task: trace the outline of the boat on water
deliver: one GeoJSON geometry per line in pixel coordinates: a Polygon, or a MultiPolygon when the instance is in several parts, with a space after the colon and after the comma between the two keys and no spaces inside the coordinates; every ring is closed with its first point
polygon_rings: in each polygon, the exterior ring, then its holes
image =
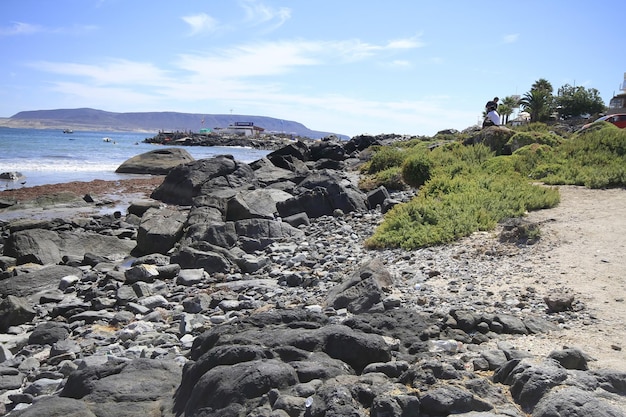
{"type": "Polygon", "coordinates": [[[73,132],[73,130],[71,129],[64,129],[63,132],[65,134],[72,134],[73,132]]]}

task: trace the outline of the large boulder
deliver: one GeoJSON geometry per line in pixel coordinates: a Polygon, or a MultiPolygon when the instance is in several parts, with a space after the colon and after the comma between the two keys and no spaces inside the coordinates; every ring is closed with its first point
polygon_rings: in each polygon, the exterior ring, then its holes
{"type": "Polygon", "coordinates": [[[235,161],[231,155],[223,155],[212,158],[204,159],[178,166],[171,170],[165,178],[162,184],[153,191],[151,198],[170,204],[183,205],[192,205],[195,197],[208,193],[218,188],[256,188],[257,182],[254,172],[250,166],[240,161],[235,161]]]}
{"type": "Polygon", "coordinates": [[[36,313],[32,305],[26,300],[22,298],[10,295],[0,302],[0,332],[4,332],[11,326],[16,326],[30,322],[36,315],[36,313]]]}
{"type": "Polygon", "coordinates": [[[351,312],[357,314],[365,312],[380,304],[385,296],[385,290],[389,291],[393,283],[391,275],[387,270],[379,259],[373,259],[364,264],[345,282],[332,288],[327,297],[326,304],[336,309],[346,308],[351,312]]]}
{"type": "Polygon", "coordinates": [[[238,193],[230,199],[228,201],[226,220],[231,221],[254,218],[273,219],[276,217],[277,211],[276,203],[287,200],[293,196],[281,190],[263,189],[257,190],[247,190],[238,193]]]}
{"type": "Polygon", "coordinates": [[[273,184],[290,182],[295,184],[301,180],[295,172],[286,168],[281,167],[274,165],[268,158],[263,158],[250,164],[251,168],[254,170],[255,176],[261,186],[272,186],[273,184]]]}
{"type": "Polygon", "coordinates": [[[176,244],[183,234],[183,227],[187,219],[188,212],[179,210],[166,208],[165,209],[149,208],[142,218],[138,231],[136,251],[142,254],[158,253],[165,254],[176,244]]]}
{"type": "Polygon", "coordinates": [[[131,158],[122,163],[114,172],[119,173],[144,174],[161,175],[165,175],[170,172],[173,168],[181,164],[185,164],[195,160],[186,150],[179,148],[163,148],[138,155],[131,158]]]}
{"type": "Polygon", "coordinates": [[[44,264],[42,265],[60,263],[64,256],[81,258],[86,253],[96,253],[105,257],[110,256],[129,255],[135,245],[133,241],[120,239],[116,237],[86,232],[63,231],[59,232],[42,229],[27,229],[12,233],[6,241],[3,255],[15,258],[18,264],[31,263],[44,264]]]}
{"type": "Polygon", "coordinates": [[[22,273],[0,281],[0,292],[3,296],[12,295],[20,297],[26,297],[41,291],[51,290],[58,288],[61,279],[67,276],[75,276],[80,277],[83,275],[81,270],[78,268],[60,265],[50,265],[34,271],[26,273],[22,273]]]}
{"type": "Polygon", "coordinates": [[[277,208],[281,217],[286,217],[303,212],[312,218],[333,214],[337,209],[345,213],[356,211],[367,211],[367,196],[349,181],[336,172],[329,170],[314,173],[301,182],[294,191],[296,195],[291,199],[277,203],[277,208]]]}

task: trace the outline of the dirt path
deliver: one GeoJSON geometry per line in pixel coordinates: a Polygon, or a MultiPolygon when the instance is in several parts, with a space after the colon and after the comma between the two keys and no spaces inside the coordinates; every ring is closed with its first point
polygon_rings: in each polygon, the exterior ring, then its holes
{"type": "MultiPolygon", "coordinates": [[[[529,213],[528,220],[541,223],[542,237],[541,247],[545,250],[541,263],[534,265],[535,273],[543,276],[547,284],[553,287],[561,283],[565,287],[573,289],[595,319],[593,323],[565,330],[554,335],[564,346],[577,346],[597,360],[590,366],[626,370],[626,189],[592,190],[581,187],[561,186],[561,203],[556,208],[529,213]]],[[[540,349],[541,338],[528,341],[540,349]]]]}

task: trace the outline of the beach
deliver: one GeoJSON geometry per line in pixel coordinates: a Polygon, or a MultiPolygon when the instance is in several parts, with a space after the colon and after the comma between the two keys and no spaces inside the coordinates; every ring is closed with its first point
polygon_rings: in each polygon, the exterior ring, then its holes
{"type": "MultiPolygon", "coordinates": [[[[272,156],[256,171],[249,165],[224,156],[193,163],[164,177],[108,181],[96,180],[44,185],[0,192],[0,201],[13,203],[0,210],[4,249],[1,289],[12,312],[31,302],[31,316],[3,315],[7,363],[20,368],[0,378],[11,389],[0,394],[0,407],[31,407],[34,416],[54,401],[66,407],[67,397],[80,400],[70,406],[102,408],[91,396],[106,393],[111,408],[154,409],[153,397],[165,416],[192,415],[203,407],[197,397],[215,406],[220,417],[232,403],[251,412],[273,409],[291,410],[289,415],[304,415],[309,406],[320,417],[335,405],[337,391],[345,393],[348,410],[372,409],[395,400],[399,408],[443,416],[459,410],[448,398],[462,396],[464,411],[507,410],[507,415],[519,417],[538,410],[570,404],[569,392],[604,415],[623,415],[614,410],[626,410],[622,381],[626,380],[624,279],[626,238],[626,191],[562,187],[559,206],[528,213],[523,220],[540,228],[540,237],[535,243],[504,239],[507,224],[500,224],[492,231],[477,232],[452,243],[407,251],[397,248],[370,250],[363,244],[383,219],[384,193],[366,194],[357,188],[359,173],[347,164],[333,170],[315,169],[299,182],[312,188],[288,186],[295,177],[292,171],[270,166],[272,156]],[[55,377],[37,399],[24,394],[39,390],[45,375],[55,377]],[[245,384],[251,394],[242,399],[240,386],[229,383],[260,374],[245,384]],[[145,200],[157,186],[167,203],[145,200]],[[119,372],[126,372],[124,385],[114,382],[119,372]],[[146,393],[140,405],[130,392],[146,393]],[[275,402],[267,403],[268,379],[275,402]],[[25,365],[36,358],[41,365],[32,369],[25,365]],[[351,391],[355,387],[369,393],[367,398],[351,391]],[[83,386],[94,387],[89,395],[80,390],[83,386]],[[523,391],[532,386],[532,397],[523,391]]],[[[389,200],[399,203],[413,197],[414,191],[390,191],[389,200]]],[[[313,145],[334,148],[335,144],[323,142],[313,145]]]]}

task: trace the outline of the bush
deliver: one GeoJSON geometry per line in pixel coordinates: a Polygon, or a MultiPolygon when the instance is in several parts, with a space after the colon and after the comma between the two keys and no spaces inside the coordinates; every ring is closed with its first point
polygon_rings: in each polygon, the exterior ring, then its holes
{"type": "Polygon", "coordinates": [[[552,133],[546,132],[528,131],[530,132],[520,132],[511,137],[507,143],[511,151],[513,152],[525,146],[533,144],[538,144],[547,145],[551,147],[555,147],[562,143],[563,139],[559,136],[552,133]]]}
{"type": "Polygon", "coordinates": [[[406,159],[402,165],[401,171],[402,173],[402,179],[409,185],[415,187],[421,187],[426,181],[430,179],[432,170],[434,165],[430,159],[426,150],[422,152],[414,153],[406,159]]]}
{"type": "Polygon", "coordinates": [[[626,131],[618,128],[611,124],[602,122],[585,130],[564,143],[552,152],[544,155],[537,162],[535,167],[531,169],[530,176],[547,184],[561,184],[582,185],[592,188],[604,188],[622,186],[626,186],[626,131]]]}
{"type": "Polygon", "coordinates": [[[514,130],[518,132],[546,132],[546,134],[550,130],[547,124],[540,122],[534,122],[526,124],[519,126],[513,127],[513,131],[514,130]]]}
{"type": "Polygon", "coordinates": [[[406,151],[396,147],[388,146],[383,146],[376,150],[376,151],[369,162],[367,172],[372,174],[394,167],[400,167],[406,156],[406,151]]]}
{"type": "Polygon", "coordinates": [[[402,178],[401,167],[392,167],[385,170],[378,172],[375,174],[362,176],[358,187],[363,190],[370,191],[384,185],[388,190],[402,190],[407,187],[402,178]]]}
{"type": "Polygon", "coordinates": [[[492,230],[501,219],[521,216],[528,210],[533,210],[555,206],[559,201],[558,190],[550,188],[531,185],[528,181],[516,174],[504,176],[497,176],[486,173],[479,175],[460,175],[454,178],[435,177],[428,182],[414,199],[407,203],[398,205],[386,214],[384,221],[376,230],[373,236],[365,242],[369,248],[396,247],[411,249],[450,242],[479,230],[492,230]]]}

